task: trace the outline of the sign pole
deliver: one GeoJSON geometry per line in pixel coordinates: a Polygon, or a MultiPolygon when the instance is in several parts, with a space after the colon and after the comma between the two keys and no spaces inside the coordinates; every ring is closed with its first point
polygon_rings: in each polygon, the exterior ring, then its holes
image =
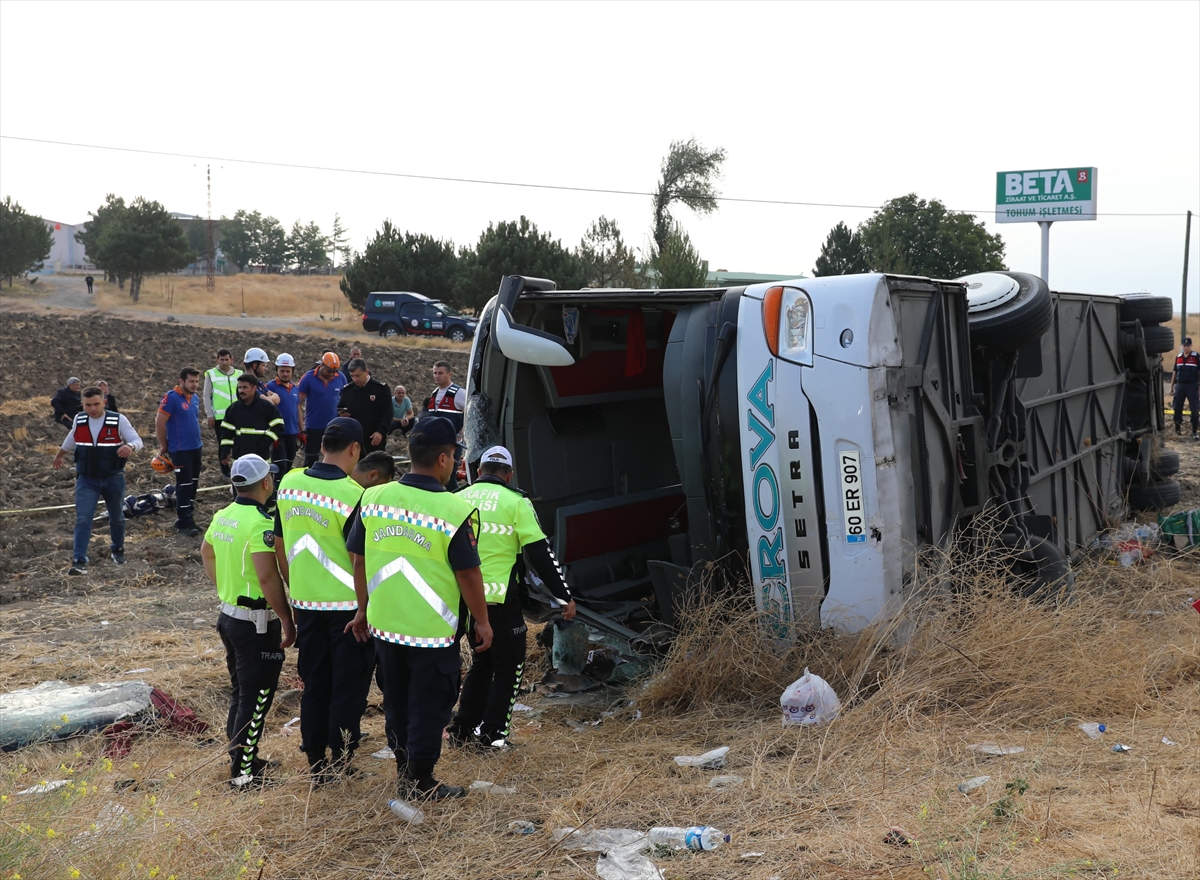
{"type": "Polygon", "coordinates": [[[1183,268],[1183,277],[1181,307],[1181,340],[1188,337],[1187,322],[1187,286],[1190,243],[1190,235],[1192,216],[1190,209],[1187,213],[1185,240],[1185,248],[1183,268]]]}
{"type": "Polygon", "coordinates": [[[1039,221],[1039,225],[1041,229],[1041,279],[1049,286],[1048,272],[1049,262],[1049,243],[1050,227],[1054,221],[1039,221]]]}

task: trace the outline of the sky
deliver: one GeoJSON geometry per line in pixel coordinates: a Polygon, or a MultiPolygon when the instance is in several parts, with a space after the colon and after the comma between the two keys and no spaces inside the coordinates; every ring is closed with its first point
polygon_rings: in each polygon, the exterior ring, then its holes
{"type": "MultiPolygon", "coordinates": [[[[725,197],[858,206],[773,205],[726,201],[710,216],[675,211],[711,270],[810,274],[828,230],[841,220],[854,227],[886,200],[912,192],[978,216],[1004,238],[1009,269],[1039,272],[1041,238],[1037,223],[994,224],[996,172],[1082,166],[1097,167],[1097,220],[1057,223],[1050,232],[1050,282],[1053,289],[1095,293],[1147,291],[1181,298],[1186,210],[1200,211],[1200,3],[699,3],[55,3],[2,1],[0,5],[0,191],[46,219],[78,224],[111,193],[155,199],[173,211],[206,214],[205,170],[211,164],[213,218],[244,209],[330,228],[337,213],[359,250],[387,218],[400,228],[471,245],[489,223],[526,217],[571,247],[598,216],[617,220],[628,244],[644,248],[651,225],[650,196],[413,179],[400,174],[650,193],[672,141],[690,138],[728,151],[718,189],[725,197]],[[181,154],[177,157],[31,142],[17,138],[181,154]],[[232,160],[347,170],[309,170],[232,160]]],[[[1188,311],[1200,310],[1200,220],[1193,219],[1188,311]]]]}

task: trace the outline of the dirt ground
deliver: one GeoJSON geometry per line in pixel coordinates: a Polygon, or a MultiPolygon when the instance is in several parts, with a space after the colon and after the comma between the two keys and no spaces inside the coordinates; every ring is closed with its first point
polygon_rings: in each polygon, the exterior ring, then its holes
{"type": "MultiPolygon", "coordinates": [[[[0,456],[5,472],[0,482],[0,511],[72,504],[75,474],[69,466],[55,472],[49,463],[67,432],[51,421],[49,399],[70,375],[79,375],[85,384],[106,379],[121,411],[151,448],[134,456],[126,468],[127,494],[139,494],[164,488],[172,480],[150,469],[154,419],[161,396],[175,384],[182,366],[212,367],[217,348],[228,347],[238,356],[251,346],[264,347],[272,358],[284,350],[294,355],[299,365],[312,364],[326,346],[346,356],[348,343],[319,336],[231,330],[117,319],[93,314],[62,316],[4,311],[0,333],[0,358],[13,367],[10,380],[0,384],[0,456]]],[[[101,521],[94,527],[91,575],[80,579],[64,577],[70,559],[74,512],[69,510],[0,516],[0,605],[22,598],[76,595],[145,581],[149,585],[204,578],[199,565],[199,540],[173,536],[170,512],[127,520],[127,566],[121,570],[107,561],[107,528],[101,521]]],[[[436,359],[448,359],[459,375],[465,373],[467,359],[464,353],[413,349],[368,338],[362,348],[373,375],[390,384],[404,384],[416,398],[432,389],[431,366],[436,359]]],[[[221,484],[213,433],[206,427],[201,488],[221,484]]],[[[225,501],[224,491],[202,492],[197,496],[197,519],[203,524],[225,501]]],[[[392,452],[403,452],[403,441],[393,438],[392,452]]]]}
{"type": "MultiPolygon", "coordinates": [[[[551,830],[566,826],[635,828],[708,822],[733,835],[733,843],[713,853],[654,853],[666,877],[735,880],[1015,880],[1019,878],[1200,878],[1200,625],[1187,603],[1200,592],[1199,558],[1192,552],[1125,569],[1098,558],[1081,570],[1077,602],[1068,609],[1036,608],[1004,598],[929,617],[932,628],[903,649],[827,633],[781,657],[755,647],[753,631],[722,618],[679,647],[650,686],[563,699],[528,693],[514,723],[515,750],[491,757],[447,751],[438,771],[449,782],[493,781],[516,787],[516,796],[480,796],[428,807],[425,825],[405,828],[388,811],[395,770],[369,754],[384,745],[379,691],[372,689],[360,777],[329,789],[309,789],[297,743],[283,728],[298,711],[295,692],[282,694],[268,721],[263,750],[282,763],[283,784],[254,796],[229,793],[223,743],[161,732],[136,740],[131,754],[106,762],[100,736],[40,745],[0,756],[0,877],[166,880],[187,878],[595,878],[598,856],[554,847],[551,830]],[[819,731],[779,727],[778,693],[807,666],[829,678],[845,701],[840,721],[819,731]],[[738,788],[711,788],[713,773],[675,766],[671,758],[732,745],[728,770],[746,780],[738,788]],[[1106,739],[1094,743],[1074,728],[1088,719],[1108,722],[1106,739]],[[28,787],[60,778],[70,785],[52,795],[18,796],[28,787]],[[1025,751],[991,758],[970,746],[991,742],[1025,751]],[[986,774],[992,779],[970,796],[957,791],[961,781],[986,774]],[[536,833],[518,837],[507,828],[513,820],[532,821],[536,833]],[[123,817],[93,834],[118,809],[123,817]]],[[[228,702],[228,677],[215,627],[215,597],[199,562],[199,540],[174,536],[169,512],[128,521],[126,567],[104,562],[107,534],[97,522],[90,576],[67,578],[74,513],[63,510],[0,517],[0,691],[57,679],[78,683],[139,678],[171,693],[219,729],[228,702]]],[[[147,437],[159,398],[185,364],[208,368],[215,348],[286,350],[308,364],[330,340],[324,337],[149,323],[88,313],[68,315],[0,311],[0,353],[11,377],[0,385],[0,510],[70,504],[73,472],[48,466],[64,432],[49,419],[49,396],[72,374],[107,381],[136,428],[147,437]]],[[[377,377],[425,394],[432,360],[444,357],[465,373],[466,354],[416,350],[367,340],[365,355],[377,377]]],[[[1171,440],[1182,456],[1183,509],[1200,505],[1200,444],[1171,440]]],[[[159,489],[166,483],[141,453],[128,467],[129,493],[159,489]]],[[[222,491],[200,494],[196,519],[205,524],[226,496],[222,491]]],[[[215,459],[207,451],[201,486],[220,485],[215,459]]],[[[289,651],[282,687],[298,688],[294,651],[289,651]]],[[[535,651],[526,681],[541,675],[535,651]]]]}

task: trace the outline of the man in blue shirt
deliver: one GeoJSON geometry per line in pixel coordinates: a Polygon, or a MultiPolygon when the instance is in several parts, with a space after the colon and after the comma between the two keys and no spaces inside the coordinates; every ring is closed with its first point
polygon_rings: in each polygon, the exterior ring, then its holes
{"type": "Polygon", "coordinates": [[[336,353],[326,351],[313,370],[305,374],[298,386],[298,401],[303,410],[303,425],[305,457],[305,467],[311,467],[320,456],[322,435],[329,422],[337,416],[337,408],[341,392],[347,381],[340,371],[341,362],[336,353]]]}
{"type": "Polygon", "coordinates": [[[284,421],[283,431],[274,449],[273,462],[279,469],[276,479],[276,486],[291,467],[299,447],[300,438],[299,407],[299,385],[291,381],[294,373],[295,363],[294,359],[289,353],[282,353],[275,359],[276,377],[266,385],[266,390],[277,395],[279,399],[277,407],[284,421]]]}
{"type": "Polygon", "coordinates": [[[201,399],[199,394],[201,371],[192,367],[184,367],[180,373],[180,383],[163,397],[157,414],[155,427],[160,453],[172,462],[176,478],[176,505],[177,517],[175,528],[179,534],[192,537],[201,533],[194,520],[194,501],[201,468],[202,440],[200,426],[201,399]]]}

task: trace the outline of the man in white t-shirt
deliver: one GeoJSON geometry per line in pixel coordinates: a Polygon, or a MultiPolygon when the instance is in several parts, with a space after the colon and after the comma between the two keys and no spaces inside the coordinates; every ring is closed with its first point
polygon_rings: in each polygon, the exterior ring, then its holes
{"type": "Polygon", "coordinates": [[[51,464],[54,469],[62,468],[66,453],[73,453],[77,475],[75,494],[76,522],[74,533],[72,563],[68,575],[86,575],[93,520],[99,499],[103,497],[108,512],[111,543],[111,559],[118,565],[125,565],[124,544],[124,503],[125,489],[124,466],[130,455],[143,447],[143,442],[125,416],[105,409],[105,396],[99,387],[91,386],[82,390],[83,411],[75,416],[71,429],[51,464]]]}

